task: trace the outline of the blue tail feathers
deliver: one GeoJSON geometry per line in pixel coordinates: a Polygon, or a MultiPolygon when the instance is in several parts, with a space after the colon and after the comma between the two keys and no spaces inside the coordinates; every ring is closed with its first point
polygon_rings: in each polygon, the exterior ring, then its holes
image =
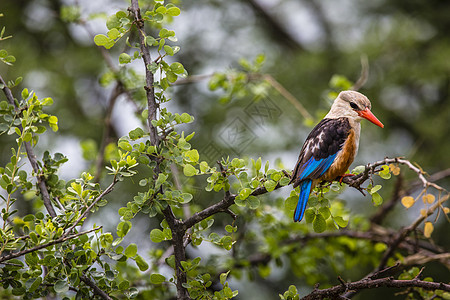
{"type": "Polygon", "coordinates": [[[294,221],[297,222],[301,221],[304,215],[305,210],[309,197],[311,191],[312,181],[313,180],[308,179],[304,180],[300,183],[300,193],[298,202],[294,215],[294,221]]]}

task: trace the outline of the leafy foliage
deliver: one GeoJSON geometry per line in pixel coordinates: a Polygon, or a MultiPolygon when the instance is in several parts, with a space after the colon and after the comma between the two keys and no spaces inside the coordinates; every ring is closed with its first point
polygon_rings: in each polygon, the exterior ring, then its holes
{"type": "MultiPolygon", "coordinates": [[[[106,19],[107,33],[93,36],[94,45],[111,51],[125,44],[125,50],[119,50],[117,62],[99,80],[104,87],[113,84],[137,106],[136,116],[142,124],[108,146],[98,149],[88,140],[82,143],[84,157],[94,162],[99,154],[101,166],[106,159],[105,172],[86,170],[78,178],[60,179],[59,170],[68,160],[66,156],[46,149],[39,159],[32,154],[49,127],[57,133],[60,126],[58,117],[51,114],[52,98],[41,98],[24,87],[17,100],[12,93],[21,82],[21,78],[8,82],[0,81],[7,100],[0,102],[0,135],[13,137],[14,142],[8,162],[0,169],[3,206],[1,213],[3,223],[0,229],[0,255],[2,292],[28,299],[58,294],[62,297],[114,299],[119,298],[171,298],[176,294],[179,299],[230,299],[240,294],[228,279],[245,277],[265,279],[274,274],[274,269],[288,267],[293,274],[312,286],[318,283],[332,284],[331,270],[342,273],[360,266],[383,269],[410,258],[403,253],[413,255],[407,235],[424,223],[424,238],[432,238],[433,222],[427,218],[437,211],[448,214],[449,210],[442,205],[448,198],[448,191],[424,179],[422,171],[408,161],[394,159],[355,168],[347,184],[369,194],[374,207],[383,207],[382,184],[376,184],[377,179],[392,180],[403,175],[399,165],[406,165],[425,185],[418,197],[403,196],[400,203],[410,209],[421,197],[425,205],[418,221],[397,235],[393,229],[383,228],[384,232],[377,232],[366,217],[349,213],[343,195],[346,185],[336,182],[323,184],[315,189],[305,213],[305,222],[297,224],[290,220],[298,198],[298,190],[292,190],[286,198],[276,193],[289,184],[290,176],[281,164],[248,157],[224,157],[213,166],[194,145],[194,132],[184,133],[195,120],[191,114],[170,112],[167,104],[171,99],[171,87],[189,75],[182,63],[173,60],[180,51],[175,31],[167,25],[182,12],[175,2],[150,1],[148,7],[140,8],[137,0],[133,0],[131,9],[118,11],[106,19]],[[91,215],[113,205],[105,198],[125,182],[135,187],[119,205],[114,233],[87,221],[91,215]],[[148,239],[156,245],[149,251],[143,250],[131,235],[142,215],[152,224],[148,239]],[[219,251],[220,255],[197,256],[185,253],[188,245],[198,249],[203,245],[219,251]],[[33,213],[25,213],[15,207],[18,198],[33,202],[33,213]],[[143,60],[145,68],[145,76],[137,75],[132,65],[143,60]],[[27,158],[32,167],[32,172],[25,168],[27,158]],[[365,188],[361,185],[367,180],[371,181],[365,188]],[[201,186],[201,191],[195,191],[194,186],[201,186]],[[222,212],[227,213],[226,218],[219,217],[222,212]],[[210,200],[205,206],[201,199],[210,200]],[[149,62],[150,54],[157,56],[149,62]],[[399,243],[391,242],[389,235],[399,243]]],[[[228,103],[249,96],[259,102],[275,85],[261,72],[265,61],[264,55],[258,55],[253,62],[240,60],[240,69],[213,75],[208,83],[211,90],[223,89],[224,95],[219,97],[219,103],[228,103]]],[[[330,80],[329,99],[334,98],[336,90],[351,88],[352,83],[343,76],[337,75],[330,80]]],[[[433,292],[419,285],[408,291],[412,296],[416,291],[424,298],[449,297],[444,288],[433,292]]],[[[77,22],[81,18],[79,8],[66,6],[60,10],[64,22],[77,22]]],[[[281,299],[300,299],[297,282],[289,282],[286,291],[279,295],[281,299]]],[[[406,264],[398,280],[411,280],[420,275],[419,269],[406,264]]],[[[7,66],[15,62],[15,57],[0,48],[0,58],[7,66]]],[[[2,28],[0,42],[8,37],[2,28]]],[[[434,281],[427,276],[421,283],[434,281]]],[[[430,249],[431,243],[420,249],[430,249]]]]}

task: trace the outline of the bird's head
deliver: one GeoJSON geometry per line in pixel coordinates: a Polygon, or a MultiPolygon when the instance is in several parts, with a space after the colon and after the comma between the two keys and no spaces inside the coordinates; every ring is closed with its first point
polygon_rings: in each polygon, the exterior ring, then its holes
{"type": "Polygon", "coordinates": [[[351,118],[358,122],[362,120],[362,119],[366,119],[378,126],[383,128],[384,126],[375,116],[371,111],[371,103],[369,99],[361,93],[354,91],[342,91],[334,101],[329,113],[327,114],[326,118],[335,118],[346,117],[351,118]]]}

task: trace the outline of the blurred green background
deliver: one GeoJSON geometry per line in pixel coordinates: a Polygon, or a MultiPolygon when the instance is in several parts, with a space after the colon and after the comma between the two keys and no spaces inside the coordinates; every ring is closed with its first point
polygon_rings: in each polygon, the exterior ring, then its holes
{"type": "MultiPolygon", "coordinates": [[[[196,118],[195,122],[180,129],[197,132],[193,144],[199,151],[202,159],[213,162],[223,156],[261,157],[289,170],[293,168],[303,142],[312,127],[328,110],[331,102],[327,95],[339,82],[338,74],[354,82],[361,76],[361,59],[368,59],[368,80],[360,90],[371,99],[374,113],[386,127],[381,129],[368,122],[363,124],[359,153],[353,166],[396,156],[403,156],[419,165],[429,174],[448,169],[450,164],[450,1],[434,0],[319,1],[307,0],[208,0],[202,1],[188,0],[177,2],[183,13],[169,26],[176,32],[181,50],[175,58],[184,64],[190,75],[201,75],[188,82],[177,84],[171,89],[172,101],[165,105],[173,112],[188,112],[196,118]],[[227,97],[222,89],[211,91],[209,81],[215,72],[224,72],[233,78],[232,68],[243,69],[241,59],[253,62],[260,53],[266,57],[260,72],[271,76],[297,99],[313,119],[309,120],[290,101],[271,86],[247,83],[248,92],[227,97]]],[[[117,0],[78,1],[22,0],[2,0],[0,4],[0,24],[12,38],[1,42],[1,47],[16,57],[13,67],[0,65],[0,74],[8,81],[20,76],[25,79],[14,91],[17,96],[24,87],[34,90],[40,98],[52,97],[55,103],[49,110],[59,118],[59,133],[48,132],[40,141],[37,151],[40,157],[45,149],[64,153],[70,160],[61,170],[60,177],[69,180],[94,164],[97,150],[101,147],[105,118],[113,85],[106,85],[108,70],[101,52],[93,43],[92,34],[106,33],[105,18],[119,10],[125,10],[129,3],[117,0]],[[85,25],[67,22],[79,14],[85,25]]],[[[141,124],[136,116],[136,106],[124,97],[119,97],[113,111],[109,129],[110,143],[141,124]]],[[[369,215],[377,209],[355,191],[346,191],[352,211],[369,215]]],[[[111,215],[117,216],[117,209],[135,189],[133,182],[125,182],[109,200],[113,202],[111,215]]],[[[418,210],[406,213],[400,208],[385,220],[395,226],[416,215],[418,210]]],[[[12,140],[3,134],[0,138],[0,161],[3,166],[9,159],[12,140]]],[[[448,247],[448,222],[437,223],[437,240],[448,247]]],[[[272,279],[273,286],[262,287],[282,293],[287,287],[278,285],[285,277],[272,279]]],[[[118,55],[123,49],[116,47],[111,50],[113,62],[118,68],[118,55]]],[[[33,212],[33,203],[19,201],[25,211],[33,212]]],[[[142,221],[142,232],[148,237],[148,218],[142,221]]],[[[450,179],[445,178],[437,183],[449,189],[450,179]]],[[[241,299],[249,299],[250,295],[239,289],[241,299]]],[[[381,196],[389,197],[389,187],[385,187],[381,196]]],[[[144,73],[139,64],[136,70],[138,75],[144,73]]],[[[257,281],[249,284],[253,287],[261,287],[257,281]]],[[[279,193],[287,196],[289,187],[279,193]]],[[[437,270],[441,275],[449,270],[437,270]]]]}

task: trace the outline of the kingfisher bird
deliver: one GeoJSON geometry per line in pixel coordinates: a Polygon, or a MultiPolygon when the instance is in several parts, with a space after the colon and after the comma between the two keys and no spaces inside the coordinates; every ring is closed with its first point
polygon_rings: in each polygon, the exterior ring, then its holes
{"type": "Polygon", "coordinates": [[[384,126],[375,116],[371,111],[371,101],[364,95],[355,91],[342,91],[334,101],[329,112],[313,129],[308,136],[302,147],[298,160],[294,169],[290,183],[294,183],[294,188],[300,185],[300,191],[298,203],[294,215],[294,222],[302,221],[311,190],[319,183],[323,181],[332,181],[342,179],[346,172],[353,161],[358,151],[360,134],[360,123],[362,119],[366,119],[383,129],[384,126]]]}

